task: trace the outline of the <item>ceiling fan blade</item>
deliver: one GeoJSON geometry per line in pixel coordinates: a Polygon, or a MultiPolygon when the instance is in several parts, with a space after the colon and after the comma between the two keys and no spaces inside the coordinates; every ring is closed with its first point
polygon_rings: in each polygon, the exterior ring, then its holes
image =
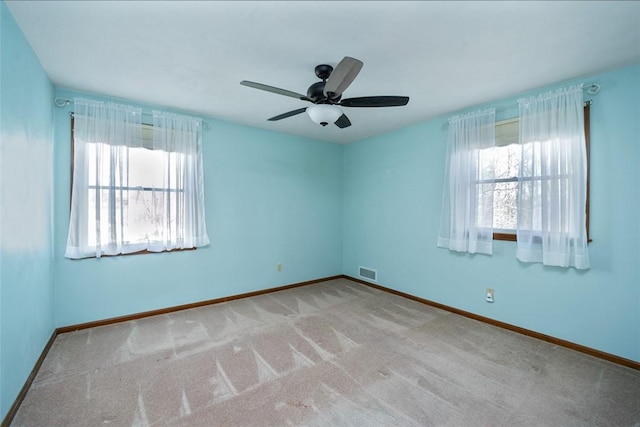
{"type": "Polygon", "coordinates": [[[340,128],[345,128],[351,126],[351,123],[347,116],[344,114],[343,114],[336,120],[335,124],[340,128]]]}
{"type": "Polygon", "coordinates": [[[301,109],[294,110],[275,116],[268,119],[268,121],[276,121],[296,115],[300,114],[306,111],[306,108],[299,108],[301,109]]]}
{"type": "Polygon", "coordinates": [[[351,57],[345,56],[332,72],[326,82],[324,89],[324,95],[331,99],[339,97],[344,91],[353,81],[360,71],[363,66],[363,62],[351,57]]]}
{"type": "Polygon", "coordinates": [[[343,99],[339,103],[339,105],[347,107],[380,107],[403,106],[407,104],[409,100],[409,97],[399,96],[373,96],[369,97],[360,97],[343,99]]]}
{"type": "Polygon", "coordinates": [[[263,84],[244,80],[239,83],[245,86],[254,88],[277,94],[291,97],[302,100],[311,101],[307,96],[298,93],[283,89],[263,84]]]}

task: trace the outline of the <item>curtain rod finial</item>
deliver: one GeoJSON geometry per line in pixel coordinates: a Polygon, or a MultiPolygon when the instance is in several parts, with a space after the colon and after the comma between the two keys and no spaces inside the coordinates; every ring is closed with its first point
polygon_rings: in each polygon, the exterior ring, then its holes
{"type": "Polygon", "coordinates": [[[600,85],[593,83],[595,84],[588,85],[586,89],[589,94],[597,94],[600,90],[600,85]]]}
{"type": "Polygon", "coordinates": [[[71,102],[71,100],[64,98],[55,98],[54,100],[54,104],[58,107],[60,108],[65,107],[65,106],[70,104],[71,102]]]}

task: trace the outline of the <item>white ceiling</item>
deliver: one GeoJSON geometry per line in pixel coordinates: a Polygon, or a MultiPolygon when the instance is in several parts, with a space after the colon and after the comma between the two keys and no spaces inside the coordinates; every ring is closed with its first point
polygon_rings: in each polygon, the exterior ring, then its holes
{"type": "Polygon", "coordinates": [[[321,1],[248,2],[234,1],[46,1],[9,1],[5,2],[55,85],[183,110],[250,126],[340,143],[356,141],[471,106],[512,96],[562,80],[588,76],[640,61],[640,1],[517,2],[321,1]],[[346,55],[363,60],[364,68],[342,97],[397,95],[411,97],[408,106],[384,108],[343,108],[353,124],[350,128],[320,127],[303,114],[272,123],[266,118],[310,105],[306,102],[242,86],[238,82],[246,79],[302,93],[316,80],[313,67],[324,62],[334,66],[346,55]]]}

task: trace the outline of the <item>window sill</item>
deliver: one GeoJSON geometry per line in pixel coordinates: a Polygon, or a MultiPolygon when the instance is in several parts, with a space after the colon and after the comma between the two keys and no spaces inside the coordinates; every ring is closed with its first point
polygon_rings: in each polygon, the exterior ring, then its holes
{"type": "MultiPolygon", "coordinates": [[[[166,250],[158,252],[154,252],[146,250],[128,253],[123,253],[112,255],[108,255],[104,254],[100,256],[100,258],[107,258],[127,256],[137,255],[154,254],[171,253],[176,252],[189,251],[193,251],[198,248],[186,248],[182,249],[178,248],[170,250],[166,250]]],[[[97,259],[98,257],[92,256],[93,257],[79,258],[79,260],[86,259],[97,259]]]]}
{"type": "Polygon", "coordinates": [[[516,234],[504,233],[493,233],[493,240],[512,241],[514,242],[518,240],[516,234]]]}
{"type": "MultiPolygon", "coordinates": [[[[516,234],[506,233],[493,233],[493,240],[510,241],[516,242],[517,240],[517,236],[516,234]]],[[[591,238],[587,238],[587,243],[589,244],[593,241],[591,238]]]]}

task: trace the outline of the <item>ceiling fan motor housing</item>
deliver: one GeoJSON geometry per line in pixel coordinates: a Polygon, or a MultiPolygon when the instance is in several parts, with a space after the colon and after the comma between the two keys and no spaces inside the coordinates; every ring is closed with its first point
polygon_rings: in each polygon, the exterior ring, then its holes
{"type": "Polygon", "coordinates": [[[308,88],[307,92],[307,96],[312,102],[317,103],[322,101],[326,98],[323,93],[325,82],[317,82],[313,84],[308,88]]]}
{"type": "Polygon", "coordinates": [[[312,102],[317,104],[322,103],[327,103],[332,104],[337,103],[341,99],[341,95],[332,98],[328,98],[324,93],[324,89],[326,82],[322,81],[323,82],[317,82],[313,84],[308,88],[307,92],[307,96],[312,102]]]}

